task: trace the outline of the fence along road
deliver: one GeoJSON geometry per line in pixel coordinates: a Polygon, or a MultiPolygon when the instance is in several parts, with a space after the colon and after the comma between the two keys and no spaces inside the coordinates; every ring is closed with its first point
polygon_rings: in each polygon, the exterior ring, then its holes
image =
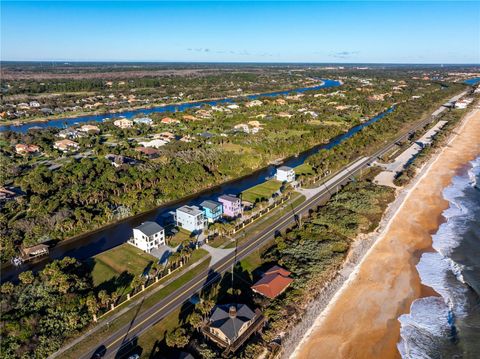
{"type": "Polygon", "coordinates": [[[107,349],[105,358],[121,358],[127,355],[121,355],[120,352],[127,348],[144,332],[176,309],[202,289],[210,285],[220,278],[222,274],[228,271],[236,261],[242,260],[273,238],[275,234],[287,228],[310,210],[323,203],[343,185],[353,180],[355,175],[367,167],[379,157],[386,153],[400,141],[407,139],[411,132],[415,131],[434,121],[437,116],[431,116],[426,119],[417,123],[394,140],[388,143],[371,156],[358,159],[340,171],[328,181],[320,186],[325,187],[318,193],[281,217],[246,243],[238,247],[236,252],[230,254],[208,269],[201,272],[183,286],[164,298],[148,309],[138,315],[129,323],[111,335],[107,339],[79,357],[82,359],[91,358],[99,346],[104,345],[107,349]]]}

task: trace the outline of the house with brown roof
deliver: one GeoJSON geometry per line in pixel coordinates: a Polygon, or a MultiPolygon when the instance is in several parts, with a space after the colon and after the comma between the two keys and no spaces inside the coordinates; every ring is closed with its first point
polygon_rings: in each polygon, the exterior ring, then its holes
{"type": "Polygon", "coordinates": [[[41,150],[40,149],[38,146],[34,145],[21,144],[17,144],[16,146],[15,144],[15,150],[17,154],[23,155],[28,154],[37,153],[41,150]]]}
{"type": "Polygon", "coordinates": [[[166,117],[161,120],[161,122],[164,124],[176,124],[180,123],[180,121],[175,119],[173,119],[169,117],[166,117]]]}
{"type": "Polygon", "coordinates": [[[149,158],[157,158],[159,155],[160,151],[154,148],[146,147],[137,147],[136,146],[135,151],[141,153],[145,155],[149,158]]]}
{"type": "Polygon", "coordinates": [[[155,139],[160,139],[169,142],[173,140],[175,140],[176,136],[172,133],[167,131],[167,132],[158,133],[153,135],[152,137],[155,139]]]}
{"type": "Polygon", "coordinates": [[[254,284],[251,288],[253,291],[271,299],[275,298],[286,290],[289,285],[293,282],[293,279],[289,277],[291,273],[283,268],[275,265],[264,273],[261,279],[254,284]]]}

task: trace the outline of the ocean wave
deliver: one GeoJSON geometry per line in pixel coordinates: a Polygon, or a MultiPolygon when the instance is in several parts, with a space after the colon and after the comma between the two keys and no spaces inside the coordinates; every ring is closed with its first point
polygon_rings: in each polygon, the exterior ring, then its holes
{"type": "Polygon", "coordinates": [[[405,314],[399,317],[399,321],[401,325],[400,335],[401,339],[397,346],[402,358],[417,359],[426,359],[435,358],[433,348],[438,347],[440,341],[451,336],[452,329],[449,323],[450,311],[448,307],[442,299],[438,297],[420,298],[412,303],[409,314],[405,314]]]}
{"type": "MultiPolygon", "coordinates": [[[[473,335],[480,327],[470,325],[472,321],[476,323],[478,314],[478,298],[480,260],[478,256],[480,245],[480,194],[479,190],[480,176],[480,157],[470,162],[471,168],[463,174],[454,177],[451,185],[444,189],[443,196],[451,204],[442,214],[446,221],[440,225],[437,231],[432,237],[432,244],[436,252],[422,254],[417,269],[422,283],[434,289],[441,296],[423,298],[413,301],[410,312],[399,317],[401,338],[397,346],[403,358],[424,359],[458,356],[463,358],[466,350],[474,348],[478,336],[473,335]],[[461,345],[457,342],[462,338],[461,345]]],[[[479,354],[477,349],[474,354],[479,354]]]]}

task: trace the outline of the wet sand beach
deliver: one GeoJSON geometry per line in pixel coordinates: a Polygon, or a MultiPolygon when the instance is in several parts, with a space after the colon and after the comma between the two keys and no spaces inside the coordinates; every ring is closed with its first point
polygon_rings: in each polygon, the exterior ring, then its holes
{"type": "Polygon", "coordinates": [[[443,189],[449,185],[454,175],[468,163],[480,154],[480,109],[469,112],[447,145],[428,163],[410,186],[406,195],[389,222],[379,236],[375,243],[324,311],[317,319],[313,327],[303,339],[292,358],[310,359],[325,358],[400,358],[397,348],[400,326],[397,319],[401,314],[408,313],[412,302],[416,299],[431,294],[432,290],[423,286],[415,267],[422,252],[431,250],[431,235],[435,233],[443,219],[442,213],[449,205],[442,195],[443,189]]]}

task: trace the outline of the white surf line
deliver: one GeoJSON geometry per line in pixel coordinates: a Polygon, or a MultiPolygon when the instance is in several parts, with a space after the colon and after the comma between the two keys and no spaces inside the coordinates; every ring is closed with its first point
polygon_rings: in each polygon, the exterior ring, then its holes
{"type": "MultiPolygon", "coordinates": [[[[405,189],[406,195],[403,199],[401,204],[395,209],[386,225],[378,236],[374,243],[364,255],[361,260],[350,274],[348,278],[334,295],[331,300],[312,325],[304,335],[301,341],[297,345],[295,349],[289,358],[292,359],[297,359],[300,349],[310,337],[313,331],[321,325],[327,315],[331,312],[333,305],[337,302],[340,297],[350,285],[352,281],[356,278],[363,263],[370,256],[372,252],[384,238],[397,214],[403,208],[413,191],[418,185],[428,174],[431,168],[439,159],[449,145],[459,136],[459,132],[461,132],[470,118],[476,114],[479,110],[475,109],[465,116],[459,128],[455,130],[455,132],[450,140],[445,144],[440,152],[436,156],[434,160],[421,169],[422,173],[414,182],[413,186],[405,189]]],[[[397,198],[400,199],[402,196],[402,192],[397,198]]],[[[395,202],[391,204],[394,206],[395,202]]]]}

